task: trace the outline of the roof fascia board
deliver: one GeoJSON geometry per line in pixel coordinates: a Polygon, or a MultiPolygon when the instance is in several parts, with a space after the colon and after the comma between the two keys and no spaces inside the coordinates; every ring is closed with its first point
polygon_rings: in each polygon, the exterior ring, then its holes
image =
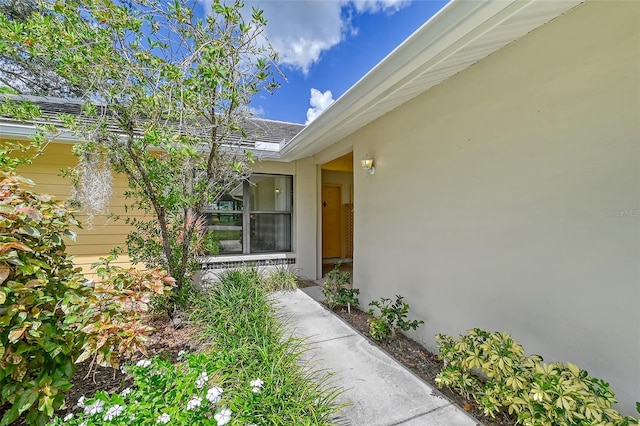
{"type": "MultiPolygon", "coordinates": [[[[31,139],[37,133],[35,125],[26,124],[8,123],[2,123],[0,126],[0,137],[8,139],[14,138],[21,140],[31,139]]],[[[62,131],[52,138],[52,141],[63,143],[78,143],[79,139],[69,131],[62,131]]]]}

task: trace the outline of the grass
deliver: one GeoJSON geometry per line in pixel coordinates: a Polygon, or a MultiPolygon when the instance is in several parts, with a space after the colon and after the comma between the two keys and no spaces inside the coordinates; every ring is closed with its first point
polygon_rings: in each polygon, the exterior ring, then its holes
{"type": "Polygon", "coordinates": [[[264,381],[264,389],[270,391],[258,399],[239,399],[235,407],[240,422],[261,424],[294,424],[325,425],[332,424],[331,418],[341,407],[334,402],[340,391],[328,384],[329,375],[318,381],[319,374],[306,367],[301,359],[306,349],[299,339],[284,337],[283,325],[279,322],[271,307],[260,275],[253,269],[227,271],[220,278],[220,284],[214,286],[195,301],[192,319],[205,324],[205,337],[213,341],[216,347],[230,357],[230,362],[221,368],[221,374],[238,374],[241,383],[259,378],[264,381]]]}

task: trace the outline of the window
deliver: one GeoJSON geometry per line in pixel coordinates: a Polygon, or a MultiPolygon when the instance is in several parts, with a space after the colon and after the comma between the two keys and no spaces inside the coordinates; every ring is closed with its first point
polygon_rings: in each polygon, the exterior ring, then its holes
{"type": "Polygon", "coordinates": [[[217,243],[218,252],[209,254],[240,254],[278,252],[290,252],[292,248],[292,201],[293,195],[292,176],[276,175],[253,174],[248,181],[243,182],[227,194],[207,211],[209,229],[213,234],[213,238],[217,243]]]}

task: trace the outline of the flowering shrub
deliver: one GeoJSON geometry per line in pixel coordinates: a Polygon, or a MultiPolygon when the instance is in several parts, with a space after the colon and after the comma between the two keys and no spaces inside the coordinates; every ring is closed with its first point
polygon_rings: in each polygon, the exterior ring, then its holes
{"type": "Polygon", "coordinates": [[[51,425],[84,425],[163,424],[194,425],[211,424],[223,425],[229,423],[233,414],[223,399],[224,389],[215,383],[222,385],[225,380],[216,373],[215,355],[192,354],[187,356],[187,362],[174,365],[168,361],[157,358],[140,360],[135,364],[128,365],[125,369],[133,378],[133,385],[118,393],[109,394],[101,390],[92,398],[81,397],[75,406],[75,411],[63,417],[57,417],[52,420],[51,425]]]}
{"type": "Polygon", "coordinates": [[[445,366],[435,379],[438,386],[451,388],[469,397],[473,397],[488,416],[493,417],[503,410],[517,417],[518,422],[526,426],[546,426],[556,425],[579,426],[604,425],[609,426],[626,426],[639,423],[637,419],[623,416],[611,407],[615,402],[614,393],[606,382],[592,377],[585,371],[570,363],[544,363],[538,355],[526,356],[522,346],[505,333],[491,333],[481,329],[472,329],[458,340],[446,335],[437,335],[440,358],[444,360],[445,366]]]}

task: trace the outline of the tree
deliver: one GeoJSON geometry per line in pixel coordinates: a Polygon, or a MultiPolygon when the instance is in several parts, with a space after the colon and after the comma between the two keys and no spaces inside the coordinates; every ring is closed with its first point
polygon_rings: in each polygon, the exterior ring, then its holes
{"type": "MultiPolygon", "coordinates": [[[[9,88],[11,93],[21,92],[39,96],[76,96],[80,94],[77,88],[71,86],[54,72],[51,62],[45,58],[26,55],[14,55],[6,56],[0,54],[0,93],[7,93],[9,88]]],[[[33,0],[0,0],[0,13],[7,19],[15,23],[23,23],[39,10],[37,2],[33,0]]],[[[28,49],[29,45],[25,44],[22,49],[28,49]]]]}
{"type": "MultiPolygon", "coordinates": [[[[204,210],[249,175],[251,152],[240,149],[243,122],[247,117],[247,106],[252,96],[262,90],[271,91],[276,88],[273,78],[275,54],[262,34],[266,22],[261,11],[254,9],[246,20],[243,4],[238,0],[232,3],[215,0],[206,17],[199,18],[194,14],[195,1],[177,0],[170,3],[151,0],[105,0],[47,1],[41,0],[32,13],[18,21],[3,15],[0,20],[0,57],[28,61],[32,58],[52,63],[53,71],[71,86],[80,89],[85,103],[80,114],[61,117],[82,142],[73,147],[80,160],[74,172],[80,187],[90,184],[103,164],[128,177],[130,206],[150,214],[151,220],[125,219],[137,229],[128,238],[129,254],[133,261],[163,267],[175,278],[178,291],[186,281],[205,230],[202,218],[204,210]]],[[[83,196],[80,201],[91,206],[91,197],[83,196]]]]}

